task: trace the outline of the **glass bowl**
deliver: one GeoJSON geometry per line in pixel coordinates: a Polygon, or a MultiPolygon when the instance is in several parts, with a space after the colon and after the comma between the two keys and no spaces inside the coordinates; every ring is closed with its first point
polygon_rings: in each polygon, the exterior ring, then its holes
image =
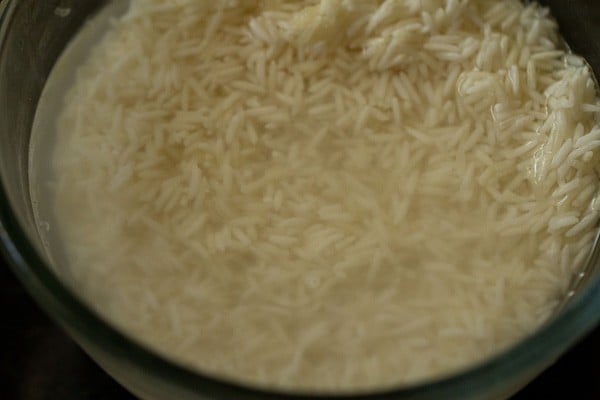
{"type": "MultiPolygon", "coordinates": [[[[314,398],[332,398],[325,395],[288,393],[258,389],[186,369],[163,358],[121,333],[93,311],[52,272],[43,254],[43,245],[37,232],[29,190],[28,160],[30,135],[37,104],[47,78],[59,55],[86,20],[104,6],[109,0],[0,0],[0,237],[2,250],[19,279],[44,310],[78,342],[81,347],[118,381],[133,393],[144,399],[153,400],[314,398]]],[[[360,396],[344,395],[335,398],[396,399],[495,399],[506,398],[517,391],[555,361],[563,353],[597,325],[600,320],[600,246],[596,245],[585,275],[574,281],[570,296],[557,314],[533,335],[483,363],[449,377],[421,384],[360,396]]],[[[600,37],[600,4],[595,0],[545,0],[544,4],[550,7],[558,20],[564,37],[574,51],[584,56],[598,75],[600,71],[600,40],[591,39],[600,37]]]]}

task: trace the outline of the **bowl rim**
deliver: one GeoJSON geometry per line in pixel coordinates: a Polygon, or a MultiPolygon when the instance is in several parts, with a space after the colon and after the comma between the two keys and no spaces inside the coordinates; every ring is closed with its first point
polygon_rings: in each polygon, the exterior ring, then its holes
{"type": "MultiPolygon", "coordinates": [[[[293,399],[347,399],[388,400],[400,398],[417,398],[438,399],[442,395],[466,399],[494,390],[503,391],[508,381],[513,383],[524,374],[535,376],[575,343],[597,326],[600,321],[600,273],[590,277],[590,281],[556,316],[540,327],[532,334],[501,352],[482,362],[444,377],[418,383],[357,394],[332,392],[314,393],[289,391],[256,387],[190,369],[169,360],[124,334],[89,307],[65,284],[56,276],[28,237],[11,202],[5,182],[4,174],[0,174],[0,247],[13,271],[30,294],[52,319],[72,335],[76,335],[99,347],[105,352],[125,360],[155,377],[189,391],[219,398],[254,399],[277,399],[283,397],[293,399]]],[[[0,56],[4,53],[7,30],[13,13],[19,0],[6,0],[0,7],[0,56]]],[[[596,245],[590,262],[596,265],[600,263],[600,245],[596,245]]]]}

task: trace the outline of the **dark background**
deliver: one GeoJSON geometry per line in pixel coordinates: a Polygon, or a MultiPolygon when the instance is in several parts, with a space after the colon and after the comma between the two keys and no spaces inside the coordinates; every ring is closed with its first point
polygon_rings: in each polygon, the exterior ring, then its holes
{"type": "MultiPolygon", "coordinates": [[[[85,355],[82,350],[46,317],[25,292],[0,257],[0,313],[3,322],[0,326],[0,400],[132,400],[135,399],[110,378],[85,355]]],[[[514,400],[535,399],[549,399],[600,400],[600,328],[598,328],[542,375],[516,396],[514,400]]]]}

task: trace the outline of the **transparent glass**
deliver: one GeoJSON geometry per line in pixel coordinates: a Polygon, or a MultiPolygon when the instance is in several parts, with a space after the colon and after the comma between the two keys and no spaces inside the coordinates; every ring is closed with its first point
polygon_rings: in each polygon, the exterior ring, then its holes
{"type": "MultiPolygon", "coordinates": [[[[42,247],[34,221],[28,182],[28,149],[31,129],[38,100],[52,66],[69,41],[87,19],[101,8],[109,0],[0,0],[0,237],[2,250],[19,279],[46,312],[59,324],[104,368],[116,379],[138,396],[149,400],[322,398],[327,396],[286,393],[254,389],[185,369],[164,359],[123,335],[91,310],[52,272],[40,251],[42,247]]],[[[498,399],[510,396],[546,368],[579,339],[596,326],[600,319],[600,265],[597,245],[584,278],[573,283],[574,292],[557,315],[536,333],[487,362],[447,378],[396,390],[359,397],[371,399],[498,399]]],[[[595,0],[546,0],[560,24],[565,38],[574,51],[585,56],[600,77],[600,3],[595,0]]],[[[360,398],[354,395],[340,398],[360,398]]]]}

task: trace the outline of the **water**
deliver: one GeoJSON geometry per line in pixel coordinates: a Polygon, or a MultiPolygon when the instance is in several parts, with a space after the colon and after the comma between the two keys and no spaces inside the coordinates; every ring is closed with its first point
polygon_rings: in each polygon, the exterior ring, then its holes
{"type": "MultiPolygon", "coordinates": [[[[56,142],[57,133],[55,129],[57,116],[61,113],[62,104],[61,100],[72,86],[77,68],[88,55],[90,51],[102,36],[103,32],[107,29],[110,17],[117,15],[127,8],[127,2],[114,2],[89,23],[70,45],[58,62],[51,75],[41,99],[34,125],[30,158],[31,162],[30,171],[31,192],[34,200],[35,210],[40,236],[44,239],[46,250],[52,257],[54,264],[61,275],[69,282],[77,281],[69,271],[63,247],[60,233],[57,228],[57,224],[53,222],[54,206],[51,200],[54,196],[52,169],[53,149],[56,142]],[[58,269],[59,266],[67,269],[58,269]]],[[[160,277],[151,281],[138,280],[138,275],[133,268],[130,275],[136,279],[124,279],[123,288],[129,282],[135,282],[135,288],[142,287],[148,294],[159,291],[153,289],[164,280],[160,277]],[[146,281],[152,284],[146,285],[146,281]]],[[[227,341],[227,327],[214,329],[212,335],[209,330],[205,334],[205,324],[199,329],[193,325],[190,329],[213,338],[223,338],[222,349],[231,348],[227,341]]],[[[133,331],[133,324],[131,332],[137,332],[140,339],[144,339],[151,343],[153,333],[163,334],[155,325],[151,331],[146,326],[142,326],[140,331],[133,331]]],[[[307,276],[306,283],[310,289],[317,289],[325,284],[319,275],[307,276]]],[[[398,299],[402,300],[411,296],[408,284],[406,289],[397,289],[403,286],[394,285],[394,290],[389,292],[398,299]],[[406,298],[401,297],[407,292],[406,298]]],[[[188,308],[194,310],[194,319],[203,312],[207,314],[218,314],[207,308],[202,308],[206,305],[196,302],[188,308]]],[[[107,246],[96,253],[98,258],[104,260],[113,247],[107,246]]],[[[168,315],[175,315],[170,308],[155,312],[159,319],[168,315]]],[[[447,336],[455,335],[459,331],[453,330],[451,326],[447,331],[439,331],[447,336]]],[[[160,305],[175,304],[166,302],[166,297],[158,301],[146,302],[160,305]]],[[[443,269],[446,264],[432,264],[430,273],[437,268],[443,269]]],[[[194,285],[194,290],[206,290],[198,280],[194,285]]],[[[356,275],[361,279],[355,279],[357,287],[361,287],[365,280],[356,275]]],[[[389,282],[390,273],[378,274],[385,279],[385,283],[389,282]]],[[[342,298],[332,291],[330,298],[334,300],[342,298]]],[[[185,276],[185,281],[180,279],[180,283],[192,281],[189,274],[185,276]]],[[[94,242],[100,244],[104,241],[109,242],[106,236],[94,242]]],[[[342,335],[341,339],[351,341],[352,337],[342,335]]],[[[417,341],[410,342],[420,347],[423,342],[417,341]]],[[[232,308],[229,315],[237,315],[237,311],[232,308]]],[[[173,330],[173,337],[181,333],[177,329],[173,330]]],[[[114,304],[118,306],[119,296],[114,296],[115,300],[114,304]]],[[[101,224],[93,224],[91,232],[101,224]]],[[[179,344],[172,349],[183,349],[179,344]]],[[[349,329],[341,329],[345,332],[354,332],[349,329]]],[[[261,299],[257,297],[256,304],[260,304],[261,299]]],[[[136,316],[142,315],[140,312],[134,311],[136,316]]],[[[347,292],[358,293],[350,288],[347,292]]],[[[203,359],[204,357],[192,356],[196,359],[203,359]]],[[[478,331],[484,330],[477,324],[478,331]]],[[[430,324],[425,318],[423,324],[430,324]]],[[[97,192],[102,196],[102,188],[97,192]]],[[[387,287],[382,284],[374,287],[387,287]]],[[[180,342],[179,337],[172,340],[180,342]]],[[[295,304],[289,301],[283,304],[295,304]]],[[[168,354],[168,345],[164,352],[168,354]]],[[[567,297],[571,296],[573,292],[569,292],[567,297]]],[[[277,290],[271,290],[272,293],[277,293],[277,290]]],[[[239,258],[246,257],[242,253],[239,258]]],[[[333,317],[329,321],[337,321],[333,317]]],[[[99,282],[98,287],[104,288],[99,282]]],[[[120,315],[128,316],[126,312],[120,315]]],[[[401,301],[396,302],[400,304],[405,304],[401,301]]],[[[124,309],[128,305],[123,303],[124,309]]],[[[360,331],[356,335],[363,335],[360,331]]],[[[287,301],[284,295],[282,300],[287,301]]],[[[160,250],[155,253],[160,255],[160,250]]],[[[103,286],[111,289],[111,286],[103,286]]],[[[238,292],[234,288],[232,292],[238,292]]],[[[292,325],[290,329],[296,329],[292,325]]],[[[185,287],[181,285],[176,288],[185,287]]],[[[176,322],[172,324],[179,326],[176,322]]],[[[102,301],[97,304],[104,304],[102,301]]],[[[126,293],[124,288],[122,293],[126,293]]],[[[200,352],[204,351],[200,348],[200,352]]],[[[202,365],[198,367],[206,367],[202,365]]]]}
{"type": "MultiPolygon", "coordinates": [[[[46,251],[46,255],[55,269],[64,274],[68,272],[64,269],[67,263],[57,226],[54,220],[54,199],[53,188],[55,184],[53,173],[53,152],[57,135],[56,124],[63,105],[63,100],[66,94],[75,82],[76,73],[78,68],[89,55],[91,50],[101,39],[109,26],[111,19],[123,14],[129,6],[129,1],[120,1],[111,2],[87,22],[68,45],[57,61],[50,74],[40,98],[33,123],[30,142],[29,161],[29,179],[31,198],[39,236],[46,251]]],[[[56,12],[67,17],[69,13],[65,9],[57,8],[56,12]]]]}

